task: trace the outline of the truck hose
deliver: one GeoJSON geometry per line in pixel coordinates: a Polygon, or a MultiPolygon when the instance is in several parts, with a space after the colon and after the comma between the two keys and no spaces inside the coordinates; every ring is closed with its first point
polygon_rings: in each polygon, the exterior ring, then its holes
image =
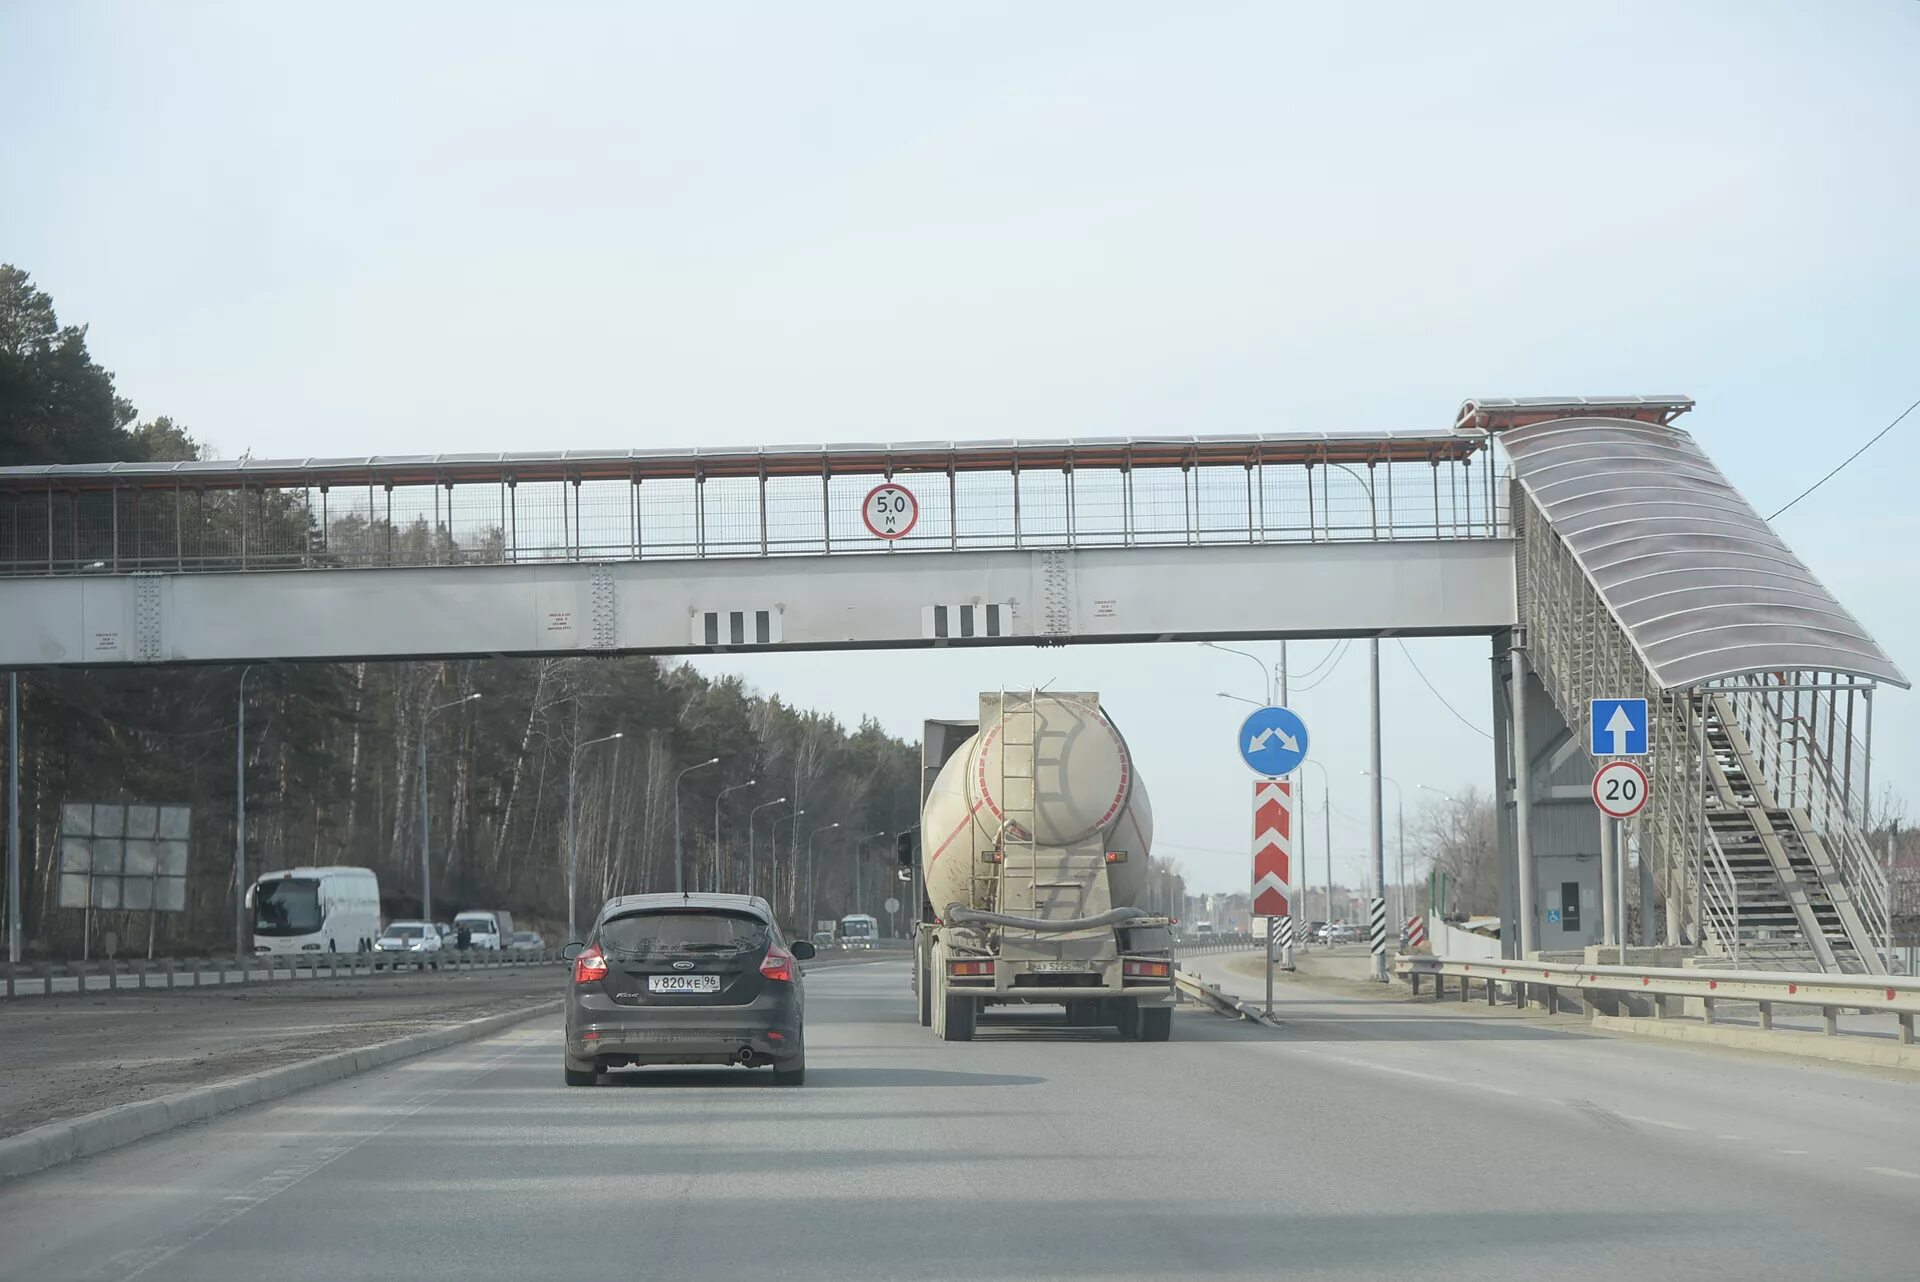
{"type": "Polygon", "coordinates": [[[1009,927],[1040,932],[1060,932],[1117,925],[1152,917],[1151,913],[1136,907],[1120,907],[1089,917],[1049,920],[1017,916],[972,909],[955,902],[949,905],[944,919],[947,923],[957,925],[976,925],[1009,927]]]}

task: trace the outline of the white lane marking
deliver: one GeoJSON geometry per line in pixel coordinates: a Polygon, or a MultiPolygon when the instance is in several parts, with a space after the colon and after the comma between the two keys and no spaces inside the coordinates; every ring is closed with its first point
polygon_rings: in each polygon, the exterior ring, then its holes
{"type": "Polygon", "coordinates": [[[1867,1172],[1881,1175],[1920,1180],[1920,1173],[1895,1168],[1875,1166],[1869,1166],[1864,1168],[1867,1172]]]}
{"type": "Polygon", "coordinates": [[[1738,1142],[1747,1142],[1747,1137],[1735,1134],[1721,1134],[1716,1137],[1723,1140],[1738,1142]]]}
{"type": "Polygon", "coordinates": [[[1631,1121],[1677,1131],[1688,1132],[1696,1131],[1696,1127],[1655,1118],[1637,1115],[1621,1114],[1631,1121]]]}
{"type": "Polygon", "coordinates": [[[1790,1149],[1776,1149],[1775,1152],[1784,1155],[1807,1155],[1808,1151],[1804,1150],[1790,1149]]]}
{"type": "Polygon", "coordinates": [[[255,1179],[254,1191],[225,1195],[197,1218],[176,1230],[172,1240],[123,1252],[107,1260],[101,1271],[126,1282],[150,1271],[260,1205],[297,1186],[303,1180],[373,1138],[388,1131],[510,1059],[523,1055],[525,1048],[519,1047],[503,1050],[481,1065],[460,1067],[468,1070],[454,1083],[405,1098],[389,1121],[346,1144],[317,1148],[309,1160],[255,1179]]]}
{"type": "Polygon", "coordinates": [[[1503,1096],[1518,1097],[1523,1093],[1516,1090],[1491,1085],[1483,1083],[1467,1083],[1478,1089],[1503,1096]]]}

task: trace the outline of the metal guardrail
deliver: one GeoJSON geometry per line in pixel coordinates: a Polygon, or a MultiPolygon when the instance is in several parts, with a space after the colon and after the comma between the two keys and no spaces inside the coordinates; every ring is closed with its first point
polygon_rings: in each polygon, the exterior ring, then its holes
{"type": "Polygon", "coordinates": [[[398,970],[420,967],[457,972],[558,964],[566,960],[556,950],[452,950],[426,955],[395,952],[285,954],[235,958],[141,959],[0,963],[5,998],[159,990],[308,979],[354,978],[373,974],[376,968],[398,970]]]}
{"type": "Polygon", "coordinates": [[[1176,956],[1186,956],[1229,951],[1236,951],[1265,946],[1262,936],[1251,934],[1216,934],[1203,937],[1187,937],[1175,939],[1173,947],[1176,956]]]}
{"type": "Polygon", "coordinates": [[[1217,1013],[1235,1018],[1242,1018],[1261,1023],[1269,1023],[1255,1006],[1205,982],[1201,977],[1176,968],[1174,978],[1176,991],[1187,997],[1199,1001],[1217,1013]]]}
{"type": "Polygon", "coordinates": [[[1562,991],[1578,994],[1589,1006],[1614,1005],[1622,1013],[1643,1003],[1654,1018],[1666,1018],[1668,997],[1698,1000],[1705,1022],[1713,1022],[1718,1002],[1749,1002],[1758,1004],[1761,1029],[1771,1029],[1776,1005],[1819,1009],[1826,1035],[1839,1035],[1838,1017],[1843,1010],[1896,1017],[1899,1043],[1913,1045],[1916,1015],[1920,1013],[1920,980],[1866,975],[1597,966],[1510,960],[1464,960],[1405,954],[1394,961],[1394,974],[1410,980],[1417,994],[1421,976],[1434,978],[1436,999],[1443,997],[1448,978],[1458,979],[1463,1001],[1473,983],[1484,983],[1490,1005],[1496,998],[1496,987],[1505,985],[1517,1003],[1528,1004],[1532,988],[1548,1010],[1558,1010],[1562,991]]]}

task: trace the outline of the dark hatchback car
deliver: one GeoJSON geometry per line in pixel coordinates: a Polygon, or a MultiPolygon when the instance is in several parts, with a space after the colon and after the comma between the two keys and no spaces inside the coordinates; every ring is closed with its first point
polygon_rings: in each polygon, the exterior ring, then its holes
{"type": "Polygon", "coordinates": [[[568,945],[574,968],[566,999],[565,1080],[569,1086],[594,1085],[605,1070],[631,1065],[729,1064],[771,1067],[776,1084],[800,1085],[805,1075],[802,978],[798,963],[816,955],[811,943],[785,939],[766,900],[756,897],[720,894],[652,894],[617,897],[603,906],[585,943],[568,945]]]}

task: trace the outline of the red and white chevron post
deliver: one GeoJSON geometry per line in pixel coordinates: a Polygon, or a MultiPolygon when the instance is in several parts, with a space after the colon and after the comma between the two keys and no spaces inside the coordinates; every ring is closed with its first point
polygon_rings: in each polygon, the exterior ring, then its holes
{"type": "Polygon", "coordinates": [[[1258,780],[1254,787],[1252,915],[1272,918],[1289,916],[1290,908],[1293,802],[1290,781],[1258,780]]]}

